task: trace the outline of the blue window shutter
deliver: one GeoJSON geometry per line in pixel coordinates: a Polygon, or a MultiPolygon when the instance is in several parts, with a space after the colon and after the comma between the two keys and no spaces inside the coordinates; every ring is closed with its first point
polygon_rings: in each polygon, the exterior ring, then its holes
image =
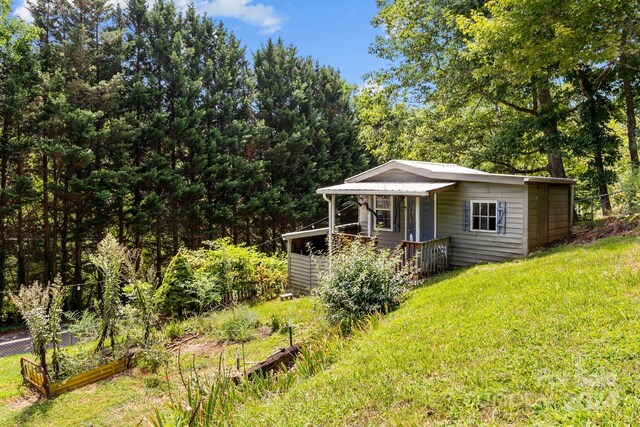
{"type": "Polygon", "coordinates": [[[497,201],[497,225],[496,230],[498,234],[506,234],[506,201],[497,201]]]}
{"type": "Polygon", "coordinates": [[[470,231],[470,204],[469,200],[465,200],[463,206],[463,231],[470,231]]]}

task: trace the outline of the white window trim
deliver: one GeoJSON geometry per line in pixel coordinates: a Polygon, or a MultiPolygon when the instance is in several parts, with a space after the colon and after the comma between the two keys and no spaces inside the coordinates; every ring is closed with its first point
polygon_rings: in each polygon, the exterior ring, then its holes
{"type": "MultiPolygon", "coordinates": [[[[393,232],[394,228],[394,196],[390,195],[381,197],[389,197],[390,203],[390,209],[388,209],[390,213],[390,227],[388,228],[379,227],[376,219],[374,227],[374,230],[379,231],[388,231],[393,232]]],[[[382,210],[386,211],[387,209],[378,209],[377,206],[377,198],[381,196],[374,195],[373,205],[375,209],[373,209],[376,214],[378,210],[382,210]]]]}
{"type": "Polygon", "coordinates": [[[496,200],[478,199],[480,200],[470,200],[469,213],[469,230],[471,231],[487,233],[496,233],[498,228],[498,201],[496,200]],[[474,203],[491,203],[495,204],[496,208],[496,216],[495,214],[496,222],[496,229],[492,230],[477,229],[473,227],[473,220],[474,216],[473,213],[473,209],[474,203]]]}

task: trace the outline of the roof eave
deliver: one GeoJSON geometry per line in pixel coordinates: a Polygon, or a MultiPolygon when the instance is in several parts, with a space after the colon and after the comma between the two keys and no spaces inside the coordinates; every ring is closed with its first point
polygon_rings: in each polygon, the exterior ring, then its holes
{"type": "Polygon", "coordinates": [[[317,194],[335,195],[384,195],[407,196],[417,196],[428,197],[432,193],[438,192],[434,190],[425,192],[426,191],[402,191],[380,190],[345,190],[335,189],[333,190],[329,188],[323,188],[316,191],[317,194]]]}
{"type": "Polygon", "coordinates": [[[525,177],[525,183],[544,183],[557,184],[574,185],[576,182],[576,180],[566,178],[544,177],[525,177]]]}

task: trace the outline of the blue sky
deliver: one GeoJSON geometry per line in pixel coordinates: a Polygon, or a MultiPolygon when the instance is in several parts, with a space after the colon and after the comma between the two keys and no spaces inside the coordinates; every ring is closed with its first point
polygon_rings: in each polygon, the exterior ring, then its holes
{"type": "MultiPolygon", "coordinates": [[[[383,67],[385,63],[367,52],[378,31],[369,24],[377,11],[374,0],[290,0],[284,1],[272,0],[177,0],[177,4],[187,4],[192,1],[200,11],[224,22],[243,42],[251,52],[257,49],[271,37],[276,38],[281,37],[285,43],[295,45],[301,55],[311,56],[324,65],[330,65],[340,70],[341,74],[347,81],[359,85],[363,83],[362,76],[366,73],[383,67]]],[[[13,0],[14,13],[27,19],[29,18],[24,5],[25,0],[13,0]]]]}

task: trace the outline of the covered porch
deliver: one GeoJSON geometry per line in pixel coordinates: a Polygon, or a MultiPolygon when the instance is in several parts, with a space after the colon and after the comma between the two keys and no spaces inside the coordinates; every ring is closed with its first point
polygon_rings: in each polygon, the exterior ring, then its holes
{"type": "Polygon", "coordinates": [[[327,230],[329,243],[328,247],[329,251],[344,240],[352,240],[358,235],[365,239],[375,238],[378,246],[391,248],[400,247],[404,253],[402,264],[411,263],[422,277],[439,273],[449,268],[449,262],[451,254],[451,237],[438,234],[438,209],[437,194],[455,187],[456,182],[360,182],[342,184],[317,190],[328,203],[329,226],[327,230]],[[357,230],[353,231],[353,227],[347,232],[338,228],[336,221],[337,198],[341,196],[351,196],[355,198],[354,202],[359,205],[359,218],[357,230]]]}

